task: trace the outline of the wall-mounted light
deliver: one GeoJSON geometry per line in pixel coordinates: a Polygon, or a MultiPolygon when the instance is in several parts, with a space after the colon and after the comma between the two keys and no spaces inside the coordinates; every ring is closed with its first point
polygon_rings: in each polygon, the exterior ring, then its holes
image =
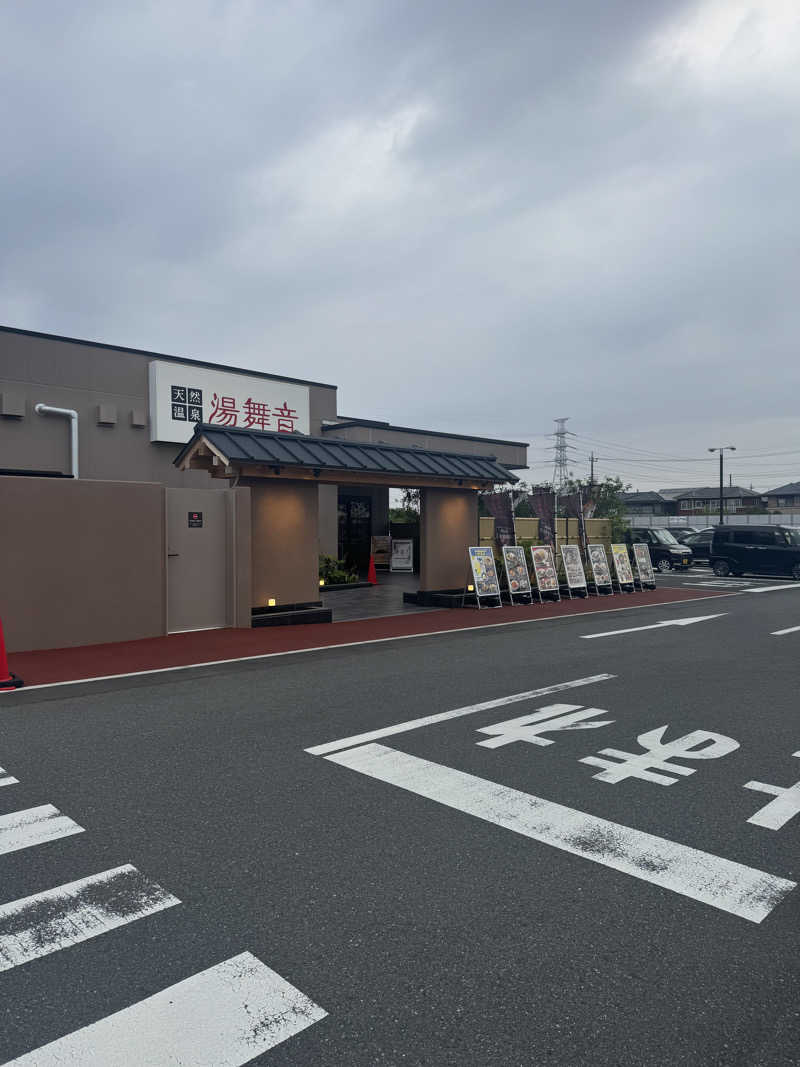
{"type": "Polygon", "coordinates": [[[474,586],[470,584],[470,585],[467,586],[467,591],[470,592],[474,592],[474,586]]]}
{"type": "Polygon", "coordinates": [[[269,599],[268,600],[268,607],[272,607],[276,606],[276,600],[275,598],[271,598],[269,599]]]}

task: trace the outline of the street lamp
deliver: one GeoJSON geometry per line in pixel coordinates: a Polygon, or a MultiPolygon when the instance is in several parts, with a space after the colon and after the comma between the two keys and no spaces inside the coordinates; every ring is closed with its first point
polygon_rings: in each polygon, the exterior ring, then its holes
{"type": "Polygon", "coordinates": [[[709,448],[708,452],[719,452],[719,517],[720,524],[724,524],[724,503],[723,499],[724,493],[723,466],[723,455],[725,450],[736,451],[735,446],[718,446],[720,447],[709,448]]]}

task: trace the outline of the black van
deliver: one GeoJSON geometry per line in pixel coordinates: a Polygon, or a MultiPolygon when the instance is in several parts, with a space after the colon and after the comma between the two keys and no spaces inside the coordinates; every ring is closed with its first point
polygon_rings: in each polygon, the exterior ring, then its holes
{"type": "Polygon", "coordinates": [[[693,557],[691,549],[679,543],[669,530],[661,528],[636,528],[631,531],[631,543],[644,543],[648,545],[653,566],[663,573],[673,569],[685,569],[691,566],[693,557]]]}
{"type": "Polygon", "coordinates": [[[800,530],[781,526],[724,526],[715,527],[712,538],[710,554],[710,563],[715,574],[722,577],[732,574],[739,575],[745,573],[786,575],[800,581],[800,530]]]}

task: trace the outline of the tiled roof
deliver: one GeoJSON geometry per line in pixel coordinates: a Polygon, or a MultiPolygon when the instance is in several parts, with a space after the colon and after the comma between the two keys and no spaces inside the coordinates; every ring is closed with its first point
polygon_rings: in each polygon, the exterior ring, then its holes
{"type": "Polygon", "coordinates": [[[514,483],[519,479],[493,457],[469,455],[431,450],[338,440],[294,434],[227,428],[209,424],[198,424],[193,436],[174,460],[178,466],[188,451],[202,438],[234,467],[247,463],[286,467],[304,467],[313,469],[415,476],[449,479],[468,479],[496,483],[514,483]]]}
{"type": "Polygon", "coordinates": [[[769,490],[766,495],[800,495],[800,482],[794,482],[769,490]]]}

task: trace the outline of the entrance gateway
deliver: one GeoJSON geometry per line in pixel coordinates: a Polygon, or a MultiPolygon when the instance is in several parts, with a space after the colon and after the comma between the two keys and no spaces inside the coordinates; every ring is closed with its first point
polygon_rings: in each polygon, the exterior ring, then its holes
{"type": "Polygon", "coordinates": [[[518,482],[517,477],[493,456],[479,456],[273,432],[223,428],[210,424],[197,424],[194,434],[173,462],[180,470],[205,470],[214,478],[229,479],[236,487],[249,487],[251,495],[252,601],[254,608],[292,609],[318,603],[318,521],[320,485],[402,487],[421,489],[420,550],[420,594],[462,589],[467,548],[478,543],[478,492],[498,484],[518,482]]]}

